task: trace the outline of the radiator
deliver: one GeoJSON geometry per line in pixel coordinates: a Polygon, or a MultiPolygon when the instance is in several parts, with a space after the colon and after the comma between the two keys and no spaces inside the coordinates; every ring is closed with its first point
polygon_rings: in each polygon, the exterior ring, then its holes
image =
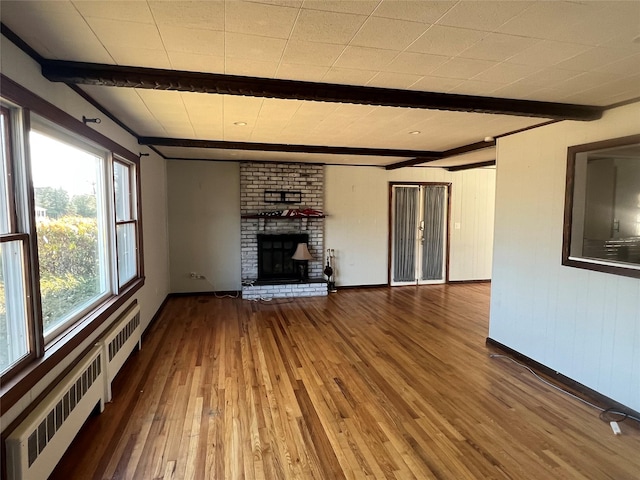
{"type": "Polygon", "coordinates": [[[103,346],[98,344],[84,357],[6,439],[8,480],[41,480],[48,477],[94,408],[99,405],[102,412],[104,405],[103,401],[105,380],[103,365],[103,346]]]}
{"type": "Polygon", "coordinates": [[[112,398],[111,385],[113,380],[132,352],[137,347],[139,350],[141,343],[140,308],[136,303],[126,311],[115,323],[103,337],[101,341],[104,349],[103,359],[105,374],[105,384],[104,398],[106,402],[110,402],[112,398]]]}

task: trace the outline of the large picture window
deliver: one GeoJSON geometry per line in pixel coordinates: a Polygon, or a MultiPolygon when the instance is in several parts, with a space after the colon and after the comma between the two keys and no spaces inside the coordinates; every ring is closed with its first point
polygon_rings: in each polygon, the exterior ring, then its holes
{"type": "Polygon", "coordinates": [[[138,203],[139,157],[6,78],[2,75],[3,89],[0,104],[0,282],[0,384],[21,372],[20,388],[26,391],[47,371],[46,362],[73,350],[124,304],[143,283],[141,253],[140,211],[138,203]],[[31,361],[38,358],[42,360],[29,366],[31,361]]]}

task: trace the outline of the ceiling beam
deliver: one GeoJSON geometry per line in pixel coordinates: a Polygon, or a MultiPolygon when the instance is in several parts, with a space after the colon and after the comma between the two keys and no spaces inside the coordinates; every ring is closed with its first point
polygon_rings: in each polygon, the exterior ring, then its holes
{"type": "Polygon", "coordinates": [[[313,145],[277,144],[249,142],[239,142],[172,138],[158,137],[138,137],[138,144],[159,147],[165,146],[172,147],[198,148],[235,150],[266,151],[279,152],[308,153],[343,155],[408,157],[419,156],[428,160],[441,159],[441,152],[409,150],[350,147],[313,145]]]}
{"type": "Polygon", "coordinates": [[[445,167],[447,171],[453,172],[456,171],[461,171],[471,169],[484,167],[491,166],[496,166],[496,160],[489,160],[487,161],[467,164],[448,167],[445,167]]]}
{"type": "MultiPolygon", "coordinates": [[[[444,159],[470,152],[495,147],[496,143],[495,139],[491,138],[484,141],[477,142],[459,147],[440,152],[441,157],[436,159],[444,159]]],[[[437,160],[433,158],[424,158],[424,156],[418,156],[418,157],[386,165],[385,170],[392,170],[405,167],[409,167],[437,160]]]]}
{"type": "Polygon", "coordinates": [[[552,119],[589,121],[601,118],[604,108],[595,106],[500,98],[383,88],[274,79],[137,67],[52,60],[43,60],[41,64],[43,74],[48,80],[73,84],[181,91],[203,93],[329,102],[483,113],[548,118],[552,119]]]}

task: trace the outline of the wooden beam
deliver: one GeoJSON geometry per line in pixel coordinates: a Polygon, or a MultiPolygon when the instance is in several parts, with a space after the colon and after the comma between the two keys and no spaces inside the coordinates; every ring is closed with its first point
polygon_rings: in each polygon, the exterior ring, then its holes
{"type": "Polygon", "coordinates": [[[441,159],[441,152],[408,150],[331,146],[313,145],[277,144],[250,142],[237,142],[210,140],[203,140],[157,137],[138,137],[139,144],[145,145],[195,148],[220,149],[286,152],[345,155],[409,157],[420,156],[425,161],[441,159]]]}
{"type": "Polygon", "coordinates": [[[441,152],[441,158],[426,158],[423,156],[390,164],[385,166],[385,170],[392,170],[400,168],[413,166],[437,160],[451,157],[474,151],[495,147],[496,142],[493,138],[489,141],[485,141],[477,142],[441,152]]]}
{"type": "Polygon", "coordinates": [[[453,172],[456,171],[461,171],[471,169],[484,167],[489,166],[496,166],[496,160],[491,160],[487,161],[480,162],[467,164],[448,167],[445,167],[447,171],[453,172]]]}
{"type": "Polygon", "coordinates": [[[203,93],[357,104],[456,111],[584,121],[600,119],[604,108],[595,106],[512,99],[371,87],[298,81],[160,69],[53,60],[45,60],[41,62],[43,76],[52,81],[77,84],[180,91],[203,93]]]}

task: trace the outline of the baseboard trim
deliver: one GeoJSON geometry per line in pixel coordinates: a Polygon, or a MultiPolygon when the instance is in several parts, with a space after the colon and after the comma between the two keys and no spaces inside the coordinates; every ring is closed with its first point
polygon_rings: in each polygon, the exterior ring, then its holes
{"type": "Polygon", "coordinates": [[[464,284],[485,283],[491,283],[491,279],[479,279],[475,280],[451,280],[447,283],[452,284],[464,284]]]}
{"type": "Polygon", "coordinates": [[[336,286],[337,290],[341,290],[360,289],[368,289],[385,288],[390,287],[386,284],[372,284],[370,285],[356,285],[340,286],[336,286]]]}
{"type": "Polygon", "coordinates": [[[242,292],[237,290],[233,290],[229,291],[207,291],[185,292],[173,292],[168,295],[169,298],[176,297],[204,296],[236,296],[241,297],[242,292]]]}
{"type": "Polygon", "coordinates": [[[563,387],[567,391],[604,409],[613,408],[640,418],[640,413],[631,408],[604,395],[562,374],[499,342],[487,336],[486,343],[488,347],[496,349],[510,356],[541,374],[548,380],[563,387]]]}

